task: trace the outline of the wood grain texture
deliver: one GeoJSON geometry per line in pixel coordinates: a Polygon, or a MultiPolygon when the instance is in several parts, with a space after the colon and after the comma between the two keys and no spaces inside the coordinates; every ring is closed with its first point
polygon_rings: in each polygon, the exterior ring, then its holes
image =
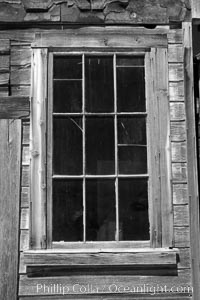
{"type": "Polygon", "coordinates": [[[25,96],[30,97],[30,89],[31,91],[30,85],[21,85],[13,86],[12,84],[11,89],[11,95],[14,96],[25,96]]]}
{"type": "Polygon", "coordinates": [[[179,256],[178,254],[179,259],[178,268],[181,269],[191,268],[191,257],[190,248],[179,248],[179,256]]]}
{"type": "Polygon", "coordinates": [[[1,38],[1,34],[0,36],[0,55],[5,54],[3,55],[8,54],[9,54],[10,50],[10,43],[9,39],[5,39],[1,38]]]}
{"type": "Polygon", "coordinates": [[[146,54],[146,65],[145,67],[147,76],[146,77],[146,83],[147,107],[148,114],[147,123],[147,131],[148,143],[151,147],[148,147],[149,158],[148,162],[149,178],[149,197],[153,200],[149,202],[149,211],[150,229],[151,245],[154,247],[161,247],[162,243],[162,237],[161,214],[161,205],[160,196],[161,192],[160,179],[159,181],[160,175],[159,148],[159,132],[158,130],[159,126],[158,113],[159,115],[157,97],[155,96],[156,86],[156,72],[155,68],[156,60],[156,50],[152,48],[152,52],[146,54]]]}
{"type": "Polygon", "coordinates": [[[183,81],[184,78],[183,65],[182,63],[170,63],[169,66],[169,79],[171,82],[176,81],[174,82],[183,81]]]}
{"type": "Polygon", "coordinates": [[[186,123],[185,121],[182,121],[178,122],[171,122],[170,127],[171,141],[177,142],[186,141],[186,123]]]}
{"type": "Polygon", "coordinates": [[[29,187],[30,185],[30,167],[28,166],[22,166],[22,176],[21,185],[24,187],[29,187]]]}
{"type": "Polygon", "coordinates": [[[181,82],[169,82],[169,97],[170,101],[184,101],[184,85],[183,81],[179,81],[181,82]]]}
{"type": "Polygon", "coordinates": [[[186,110],[187,124],[187,146],[188,172],[188,183],[190,212],[190,216],[191,224],[190,222],[191,245],[192,271],[193,277],[194,295],[194,299],[200,299],[200,284],[199,286],[200,278],[200,225],[199,202],[198,179],[197,161],[196,144],[196,139],[195,116],[194,97],[193,88],[194,90],[193,81],[193,68],[192,33],[192,23],[183,23],[184,45],[184,69],[185,91],[186,110]]]}
{"type": "Polygon", "coordinates": [[[180,247],[186,248],[184,247],[190,247],[190,231],[189,227],[174,227],[174,243],[175,247],[181,248],[180,247]]]}
{"type": "Polygon", "coordinates": [[[30,191],[31,195],[32,211],[32,220],[31,218],[32,225],[31,230],[32,248],[37,249],[46,248],[46,139],[45,141],[46,133],[46,124],[47,78],[47,49],[34,49],[32,60],[32,73],[31,118],[31,135],[30,139],[31,163],[31,187],[30,191]]]}
{"type": "Polygon", "coordinates": [[[185,120],[186,116],[185,115],[185,104],[182,102],[171,102],[170,105],[170,120],[172,121],[176,121],[181,120],[179,121],[185,120]]]}
{"type": "Polygon", "coordinates": [[[186,184],[174,184],[173,187],[173,203],[176,204],[187,204],[189,203],[188,190],[188,185],[186,184]]]}
{"type": "Polygon", "coordinates": [[[153,34],[148,30],[128,27],[124,30],[122,27],[118,27],[117,33],[115,29],[107,27],[103,28],[91,27],[90,30],[84,28],[78,29],[74,31],[70,30],[66,30],[58,35],[58,32],[41,33],[36,35],[36,39],[32,46],[35,47],[82,47],[107,48],[120,48],[123,44],[123,47],[127,48],[134,48],[163,47],[167,47],[167,38],[166,34],[153,34]],[[76,39],[73,37],[76,36],[76,39]]]}
{"type": "MultiPolygon", "coordinates": [[[[178,271],[178,276],[122,276],[117,276],[113,282],[113,276],[102,276],[104,275],[96,276],[73,276],[45,278],[28,278],[25,276],[20,276],[19,293],[20,296],[25,295],[36,295],[34,296],[44,295],[45,297],[45,292],[42,288],[37,290],[37,284],[46,285],[56,284],[67,285],[69,288],[68,296],[74,294],[74,297],[81,296],[81,292],[77,291],[75,294],[73,291],[73,286],[75,283],[81,286],[87,285],[88,283],[93,286],[98,286],[102,289],[103,285],[107,293],[106,298],[109,294],[113,294],[113,290],[108,288],[114,283],[118,286],[128,286],[133,288],[135,286],[143,286],[146,284],[153,286],[161,285],[160,286],[166,285],[169,290],[173,286],[186,286],[186,287],[191,285],[191,277],[190,270],[185,269],[178,271]]],[[[138,295],[134,293],[131,293],[132,297],[138,295]]],[[[95,293],[90,293],[90,297],[95,293]]],[[[115,297],[117,297],[117,292],[115,292],[115,297]]],[[[101,296],[100,292],[97,297],[101,296]]]]}
{"type": "Polygon", "coordinates": [[[30,67],[31,61],[31,48],[28,46],[23,46],[18,45],[20,46],[11,46],[11,51],[10,55],[11,59],[11,66],[16,66],[29,65],[30,67]]]}
{"type": "Polygon", "coordinates": [[[21,210],[20,229],[29,229],[29,213],[30,213],[28,208],[22,208],[21,210]]]}
{"type": "Polygon", "coordinates": [[[187,158],[187,147],[186,142],[171,142],[171,150],[172,162],[186,162],[187,158]]]}
{"type": "Polygon", "coordinates": [[[187,164],[185,163],[172,163],[172,177],[174,181],[186,181],[187,179],[187,164]]]}
{"type": "Polygon", "coordinates": [[[177,44],[170,44],[168,47],[168,60],[171,64],[172,62],[174,63],[178,63],[183,62],[183,45],[177,44]]]}
{"type": "Polygon", "coordinates": [[[25,229],[21,229],[20,232],[20,251],[28,250],[29,249],[30,241],[30,237],[29,230],[25,229]]]}
{"type": "Polygon", "coordinates": [[[21,190],[21,208],[25,208],[29,207],[30,203],[30,192],[29,187],[22,187],[21,190]]]}
{"type": "Polygon", "coordinates": [[[174,206],[173,211],[174,209],[174,226],[189,226],[189,209],[188,205],[182,205],[178,206],[174,206]]]}
{"type": "Polygon", "coordinates": [[[7,300],[13,299],[13,300],[17,299],[17,285],[18,251],[19,216],[20,177],[21,143],[21,120],[0,120],[0,167],[0,191],[1,195],[0,200],[0,242],[0,294],[2,299],[7,300]]]}
{"type": "Polygon", "coordinates": [[[4,73],[0,73],[0,86],[5,86],[9,84],[9,80],[10,76],[8,72],[4,73]]]}
{"type": "Polygon", "coordinates": [[[1,97],[0,100],[0,118],[7,119],[11,118],[16,119],[22,118],[28,116],[29,116],[30,109],[29,98],[27,97],[21,97],[10,96],[6,97],[1,97]]]}
{"type": "Polygon", "coordinates": [[[10,56],[8,55],[1,55],[0,58],[0,73],[8,73],[10,68],[10,56]]]}
{"type": "Polygon", "coordinates": [[[30,64],[26,65],[20,66],[11,66],[11,70],[10,83],[12,85],[30,85],[31,81],[31,71],[30,64]]]}
{"type": "Polygon", "coordinates": [[[192,17],[195,18],[200,18],[200,2],[197,0],[193,0],[191,1],[192,3],[192,17]]]}
{"type": "Polygon", "coordinates": [[[89,265],[111,265],[147,265],[177,265],[176,256],[177,250],[159,249],[149,249],[146,251],[141,251],[125,252],[101,253],[103,252],[95,253],[70,253],[59,251],[30,251],[24,253],[24,263],[28,265],[89,265]]]}

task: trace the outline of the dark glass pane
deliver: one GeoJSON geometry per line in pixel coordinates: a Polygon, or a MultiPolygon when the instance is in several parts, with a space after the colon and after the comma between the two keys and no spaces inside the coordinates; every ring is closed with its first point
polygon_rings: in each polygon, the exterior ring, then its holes
{"type": "Polygon", "coordinates": [[[118,149],[119,174],[146,174],[147,172],[147,150],[146,146],[119,146],[118,149]]]}
{"type": "Polygon", "coordinates": [[[67,118],[66,119],[60,118],[55,118],[53,125],[53,168],[54,174],[77,175],[82,174],[82,119],[77,117],[67,118]]]}
{"type": "Polygon", "coordinates": [[[119,179],[119,221],[120,235],[119,233],[120,240],[149,240],[149,229],[148,206],[148,185],[146,179],[119,179]]]}
{"type": "Polygon", "coordinates": [[[57,79],[81,79],[82,77],[82,57],[80,56],[58,56],[54,58],[54,78],[57,79]]]}
{"type": "Polygon", "coordinates": [[[117,56],[117,58],[116,65],[119,66],[144,66],[144,57],[137,57],[121,56],[117,56]]]}
{"type": "Polygon", "coordinates": [[[86,181],[86,241],[104,241],[115,240],[116,221],[115,206],[115,187],[114,180],[110,180],[98,179],[96,180],[92,179],[86,181]]]}
{"type": "Polygon", "coordinates": [[[83,241],[83,211],[82,202],[83,204],[82,195],[82,181],[78,180],[54,180],[53,185],[53,241],[83,241]]]}
{"type": "Polygon", "coordinates": [[[144,112],[145,110],[145,91],[144,72],[144,68],[142,67],[117,67],[117,106],[118,112],[144,112]]]}
{"type": "Polygon", "coordinates": [[[86,120],[86,173],[94,175],[97,174],[101,175],[110,174],[115,174],[115,166],[114,143],[114,117],[102,117],[96,118],[92,117],[92,118],[88,117],[86,120]]]}
{"type": "Polygon", "coordinates": [[[53,108],[54,112],[64,112],[62,113],[69,112],[81,112],[82,110],[82,81],[75,81],[72,80],[68,81],[54,81],[54,88],[53,93],[54,91],[53,102],[54,103],[53,108]]]}
{"type": "Polygon", "coordinates": [[[118,144],[128,144],[140,146],[142,145],[146,145],[146,118],[142,117],[141,118],[133,117],[118,117],[118,144]]]}
{"type": "Polygon", "coordinates": [[[114,95],[113,72],[113,57],[85,57],[85,87],[86,109],[87,112],[112,112],[114,109],[114,95]]]}

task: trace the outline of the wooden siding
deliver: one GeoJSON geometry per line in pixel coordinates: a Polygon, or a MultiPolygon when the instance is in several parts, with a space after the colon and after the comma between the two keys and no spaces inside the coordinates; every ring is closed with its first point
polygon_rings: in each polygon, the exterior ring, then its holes
{"type": "MultiPolygon", "coordinates": [[[[169,49],[168,63],[169,71],[169,95],[170,117],[170,128],[172,171],[172,189],[173,211],[174,229],[173,244],[178,250],[178,276],[120,276],[115,276],[118,284],[160,284],[167,283],[175,285],[191,285],[190,240],[189,215],[188,178],[186,122],[184,87],[183,48],[182,39],[182,30],[176,30],[160,29],[160,33],[168,35],[169,49]]],[[[21,222],[20,244],[21,254],[19,274],[21,274],[19,292],[23,297],[22,299],[34,299],[28,296],[24,298],[25,295],[34,295],[35,299],[41,299],[39,295],[34,292],[35,284],[41,279],[27,278],[26,273],[26,265],[24,262],[24,251],[29,248],[30,226],[30,211],[31,207],[30,202],[30,152],[29,148],[30,140],[29,134],[30,128],[29,120],[27,119],[23,121],[22,163],[21,198],[21,222]]],[[[10,92],[12,96],[30,96],[30,62],[31,44],[34,40],[34,30],[18,31],[0,31],[0,39],[9,40],[11,50],[2,55],[9,56],[11,75],[8,75],[10,79],[10,92]],[[22,54],[24,50],[24,57],[22,54]]],[[[91,279],[91,283],[113,283],[113,278],[110,276],[99,276],[93,277],[79,276],[81,277],[47,278],[43,278],[42,283],[51,284],[57,282],[61,284],[66,283],[71,285],[78,280],[82,284],[91,279]]],[[[65,299],[91,299],[90,295],[83,295],[67,295],[65,299]]],[[[0,95],[8,96],[8,85],[0,87],[0,95]]],[[[108,295],[105,299],[112,299],[113,297],[121,299],[129,299],[129,295],[117,296],[108,295]]],[[[189,295],[186,296],[182,295],[179,296],[175,295],[171,299],[190,299],[189,295]]],[[[141,295],[140,299],[154,299],[146,295],[141,295]]],[[[150,31],[153,35],[159,32],[159,29],[150,31]]],[[[7,68],[6,61],[3,69],[6,73],[7,68]]],[[[131,300],[139,296],[131,295],[131,300]]],[[[98,299],[104,298],[104,296],[98,295],[98,299]]],[[[54,299],[61,299],[58,295],[54,299]]],[[[165,299],[164,294],[161,299],[165,299]]],[[[92,295],[93,300],[95,295],[92,295]]],[[[165,297],[169,299],[172,297],[165,297]]],[[[156,299],[160,298],[155,296],[156,299]]]]}
{"type": "Polygon", "coordinates": [[[20,173],[21,151],[21,120],[0,120],[0,187],[1,194],[0,199],[0,252],[0,290],[1,298],[5,300],[17,299],[18,261],[18,247],[19,223],[20,183],[20,173]]]}

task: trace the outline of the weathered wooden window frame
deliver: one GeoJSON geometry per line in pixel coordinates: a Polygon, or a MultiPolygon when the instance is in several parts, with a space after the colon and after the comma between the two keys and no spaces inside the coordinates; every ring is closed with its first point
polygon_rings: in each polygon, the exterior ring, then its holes
{"type": "MultiPolygon", "coordinates": [[[[147,124],[147,134],[150,146],[148,152],[149,160],[149,186],[151,186],[149,193],[150,242],[121,242],[115,251],[123,251],[133,252],[138,248],[146,248],[147,254],[151,248],[162,249],[168,249],[173,247],[173,224],[171,182],[170,141],[170,127],[168,93],[168,68],[167,37],[163,34],[149,34],[149,31],[139,30],[133,28],[125,29],[121,28],[113,29],[95,29],[89,32],[88,29],[79,30],[74,39],[74,31],[70,30],[64,34],[51,33],[37,36],[36,41],[33,45],[32,68],[31,124],[31,227],[30,249],[36,250],[47,249],[46,251],[50,251],[52,246],[51,242],[47,241],[47,232],[51,231],[51,227],[47,221],[47,216],[52,214],[47,210],[51,208],[47,203],[51,196],[51,188],[47,188],[46,169],[47,157],[51,157],[51,149],[47,149],[45,141],[47,132],[47,116],[46,113],[48,105],[48,86],[48,78],[47,74],[52,71],[48,67],[48,58],[52,64],[52,57],[51,53],[55,51],[77,51],[81,52],[88,51],[126,51],[145,53],[146,86],[147,108],[148,115],[147,124]]],[[[115,246],[116,242],[110,242],[106,248],[104,243],[90,243],[82,250],[82,246],[76,247],[77,243],[70,243],[70,250],[66,243],[59,246],[60,251],[75,252],[98,252],[100,249],[106,252],[112,251],[115,246]]],[[[48,128],[51,132],[50,122],[48,128]]]]}

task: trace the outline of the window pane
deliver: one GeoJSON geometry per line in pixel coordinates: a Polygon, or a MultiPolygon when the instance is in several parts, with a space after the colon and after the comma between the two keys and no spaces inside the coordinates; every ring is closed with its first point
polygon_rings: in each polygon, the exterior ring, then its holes
{"type": "Polygon", "coordinates": [[[102,117],[96,118],[92,117],[92,118],[88,117],[86,120],[86,173],[93,175],[97,174],[101,175],[110,174],[115,174],[115,167],[114,144],[114,117],[102,117]]]}
{"type": "Polygon", "coordinates": [[[116,219],[115,208],[115,187],[114,180],[105,180],[100,179],[96,180],[92,179],[90,180],[86,180],[86,241],[104,241],[115,240],[116,219]]]}
{"type": "Polygon", "coordinates": [[[144,112],[145,110],[145,93],[144,72],[144,68],[142,67],[117,67],[117,106],[118,112],[144,112]]]}
{"type": "Polygon", "coordinates": [[[83,204],[82,195],[82,181],[78,180],[54,180],[53,185],[53,241],[83,241],[83,209],[82,202],[83,204]]]}
{"type": "Polygon", "coordinates": [[[54,81],[54,91],[53,89],[54,94],[54,98],[53,103],[54,103],[53,108],[54,112],[81,112],[82,110],[82,81],[75,81],[72,80],[68,81],[54,81]]]}
{"type": "Polygon", "coordinates": [[[74,57],[76,56],[58,56],[54,57],[54,78],[57,79],[81,79],[82,77],[82,57],[80,56],[74,57]]]}
{"type": "Polygon", "coordinates": [[[119,179],[119,221],[120,235],[119,233],[120,240],[149,240],[149,230],[148,207],[148,185],[146,179],[119,179]]]}
{"type": "Polygon", "coordinates": [[[146,146],[123,146],[123,145],[118,147],[118,152],[119,172],[121,174],[146,174],[147,172],[147,150],[146,146]]]}
{"type": "Polygon", "coordinates": [[[142,117],[141,118],[133,117],[118,117],[118,144],[126,144],[138,146],[146,145],[146,118],[142,117]]]}
{"type": "Polygon", "coordinates": [[[144,66],[144,57],[138,57],[134,56],[136,57],[124,56],[117,56],[117,58],[116,65],[119,66],[129,66],[127,67],[134,66],[144,66]]]}
{"type": "Polygon", "coordinates": [[[77,175],[82,174],[82,119],[77,117],[67,118],[66,119],[60,118],[54,118],[53,131],[54,142],[53,145],[53,168],[54,174],[77,175]]]}
{"type": "Polygon", "coordinates": [[[114,98],[113,67],[113,57],[85,57],[85,84],[86,92],[85,90],[86,106],[86,112],[113,112],[114,108],[114,98]]]}

